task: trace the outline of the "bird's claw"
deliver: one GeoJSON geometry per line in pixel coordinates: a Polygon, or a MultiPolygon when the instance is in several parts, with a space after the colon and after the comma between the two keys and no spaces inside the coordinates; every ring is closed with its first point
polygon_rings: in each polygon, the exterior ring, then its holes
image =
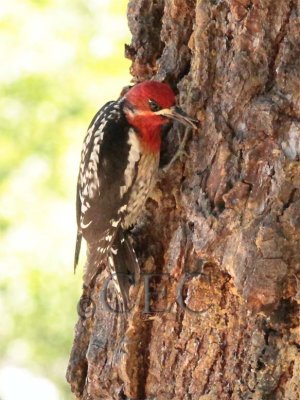
{"type": "Polygon", "coordinates": [[[184,149],[180,149],[176,152],[175,156],[181,160],[179,161],[183,161],[184,156],[186,158],[191,158],[191,157],[184,149]]]}
{"type": "Polygon", "coordinates": [[[166,174],[174,163],[178,158],[182,162],[184,157],[189,158],[191,157],[186,151],[185,149],[189,134],[190,130],[187,129],[181,142],[178,149],[174,155],[171,160],[162,170],[166,174]]]}

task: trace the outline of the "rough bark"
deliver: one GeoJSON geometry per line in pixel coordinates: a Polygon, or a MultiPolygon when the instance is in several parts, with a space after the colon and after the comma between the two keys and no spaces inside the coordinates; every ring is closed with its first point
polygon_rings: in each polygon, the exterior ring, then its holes
{"type": "MultiPolygon", "coordinates": [[[[174,399],[295,400],[300,398],[300,338],[299,315],[300,291],[300,38],[300,2],[296,0],[201,0],[131,0],[129,4],[129,22],[133,37],[131,45],[127,47],[127,56],[133,60],[132,73],[136,81],[154,78],[167,81],[178,89],[178,101],[186,111],[201,121],[200,130],[191,134],[187,149],[190,157],[176,163],[168,173],[161,176],[155,191],[147,203],[147,213],[133,233],[142,273],[166,273],[151,279],[152,289],[165,290],[165,296],[159,296],[151,303],[152,311],[171,307],[168,312],[144,312],[144,282],[131,293],[136,302],[133,310],[125,316],[108,313],[103,307],[99,294],[106,275],[102,273],[90,295],[93,301],[88,314],[83,299],[80,304],[81,316],[76,327],[76,333],[67,376],[73,390],[79,399],[155,399],[159,400],[174,399]],[[176,297],[179,284],[183,284],[182,301],[176,297]]],[[[175,149],[179,127],[175,125],[167,137],[164,152],[170,156],[175,149]]]]}

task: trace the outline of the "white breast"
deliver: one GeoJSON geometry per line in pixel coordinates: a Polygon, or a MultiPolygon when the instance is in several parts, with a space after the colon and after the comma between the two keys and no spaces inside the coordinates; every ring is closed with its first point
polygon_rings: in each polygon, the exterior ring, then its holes
{"type": "Polygon", "coordinates": [[[159,163],[159,154],[149,153],[141,153],[140,159],[138,165],[138,174],[132,187],[130,194],[129,201],[127,205],[126,214],[122,225],[125,230],[134,224],[143,212],[144,205],[156,181],[157,172],[159,163]]]}

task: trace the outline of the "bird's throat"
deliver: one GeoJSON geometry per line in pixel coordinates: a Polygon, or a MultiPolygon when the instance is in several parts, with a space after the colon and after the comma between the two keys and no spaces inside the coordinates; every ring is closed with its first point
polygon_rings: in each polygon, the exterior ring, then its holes
{"type": "Polygon", "coordinates": [[[136,129],[138,133],[140,141],[144,151],[151,152],[155,153],[160,151],[161,141],[161,134],[164,121],[159,116],[155,117],[152,116],[151,118],[144,118],[146,117],[140,118],[136,117],[132,122],[132,124],[136,129]]]}
{"type": "Polygon", "coordinates": [[[161,129],[160,127],[155,129],[150,129],[140,130],[140,133],[141,143],[145,151],[149,152],[153,152],[155,153],[160,151],[161,141],[161,129]]]}

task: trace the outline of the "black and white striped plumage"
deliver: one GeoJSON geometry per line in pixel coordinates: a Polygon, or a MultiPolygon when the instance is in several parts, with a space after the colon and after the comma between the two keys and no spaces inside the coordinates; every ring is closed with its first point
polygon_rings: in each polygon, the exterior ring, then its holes
{"type": "MultiPolygon", "coordinates": [[[[120,275],[132,273],[135,277],[138,272],[138,265],[134,251],[127,237],[123,234],[123,230],[129,228],[135,221],[143,204],[135,205],[138,201],[132,195],[140,181],[139,172],[142,172],[138,167],[144,158],[140,151],[137,140],[132,139],[135,135],[128,123],[122,109],[124,99],[114,102],[109,102],[97,113],[90,126],[83,145],[77,192],[77,213],[78,235],[83,236],[94,253],[92,259],[93,265],[87,265],[85,279],[87,285],[92,280],[102,262],[106,264],[113,274],[120,274],[119,279],[126,279],[120,275]],[[130,211],[135,208],[135,217],[130,211]],[[118,255],[120,251],[122,259],[118,255]]],[[[127,293],[121,293],[123,298],[127,293]]],[[[76,262],[79,255],[76,254],[76,262]]]]}
{"type": "Polygon", "coordinates": [[[131,244],[126,235],[126,230],[133,225],[141,214],[146,200],[155,182],[156,174],[158,170],[162,127],[172,119],[177,119],[184,123],[191,124],[190,120],[174,109],[175,96],[171,88],[167,84],[147,81],[131,88],[124,97],[116,101],[112,101],[103,106],[91,122],[83,145],[77,189],[77,219],[78,231],[75,258],[75,268],[78,260],[82,235],[87,242],[88,248],[88,257],[84,281],[86,286],[90,285],[102,264],[114,275],[117,291],[124,303],[128,302],[128,293],[130,281],[125,274],[131,273],[133,281],[137,277],[139,269],[138,262],[131,244]]]}

